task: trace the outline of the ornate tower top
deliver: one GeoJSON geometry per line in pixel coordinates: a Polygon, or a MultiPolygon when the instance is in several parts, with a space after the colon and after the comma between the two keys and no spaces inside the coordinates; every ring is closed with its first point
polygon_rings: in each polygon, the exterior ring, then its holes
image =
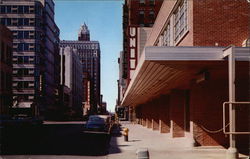
{"type": "Polygon", "coordinates": [[[81,25],[78,35],[78,40],[81,41],[90,41],[90,33],[86,24],[84,23],[85,24],[81,25]]]}

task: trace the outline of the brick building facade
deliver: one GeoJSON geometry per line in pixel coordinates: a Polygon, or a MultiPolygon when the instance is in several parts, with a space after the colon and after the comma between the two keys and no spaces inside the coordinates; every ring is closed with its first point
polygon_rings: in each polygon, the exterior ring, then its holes
{"type": "MultiPolygon", "coordinates": [[[[164,1],[156,19],[152,29],[133,75],[122,100],[121,105],[130,107],[135,110],[137,121],[144,126],[164,133],[168,133],[171,138],[184,138],[190,146],[220,146],[229,147],[229,138],[222,132],[222,108],[223,102],[229,101],[228,59],[223,57],[229,45],[234,45],[238,47],[233,48],[236,59],[236,79],[235,83],[236,91],[236,101],[249,101],[250,97],[249,89],[250,69],[250,65],[249,61],[250,55],[250,47],[245,47],[250,35],[249,29],[250,5],[247,1],[221,1],[209,0],[203,1],[176,0],[174,1],[164,1]]],[[[242,106],[241,109],[236,109],[236,127],[237,131],[249,131],[249,115],[250,111],[248,106],[242,106]]],[[[249,139],[247,135],[236,135],[236,146],[241,152],[248,151],[249,143],[249,139]]]]}

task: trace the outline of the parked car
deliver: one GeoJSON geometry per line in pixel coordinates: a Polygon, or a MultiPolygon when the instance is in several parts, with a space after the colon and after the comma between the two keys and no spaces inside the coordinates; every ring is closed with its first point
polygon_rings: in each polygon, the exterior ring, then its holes
{"type": "Polygon", "coordinates": [[[85,130],[90,131],[100,131],[107,132],[109,131],[110,123],[110,117],[105,115],[93,115],[89,116],[89,118],[85,126],[85,130]]]}

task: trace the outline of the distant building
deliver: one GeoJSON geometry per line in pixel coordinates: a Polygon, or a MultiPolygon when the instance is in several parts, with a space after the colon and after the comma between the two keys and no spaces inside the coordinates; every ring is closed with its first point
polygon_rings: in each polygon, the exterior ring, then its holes
{"type": "Polygon", "coordinates": [[[90,107],[89,111],[87,112],[93,113],[97,113],[97,106],[100,105],[100,46],[98,41],[90,41],[90,34],[88,28],[86,24],[82,25],[79,31],[78,38],[80,40],[62,40],[60,43],[60,47],[64,48],[68,46],[77,49],[77,52],[80,58],[82,64],[83,84],[83,103],[86,104],[90,104],[85,108],[90,107]]]}
{"type": "Polygon", "coordinates": [[[0,25],[0,115],[5,115],[9,114],[9,108],[11,108],[12,104],[12,34],[10,30],[6,27],[2,25],[0,25]]]}
{"type": "Polygon", "coordinates": [[[48,117],[53,115],[56,111],[55,102],[59,85],[60,76],[59,59],[60,61],[59,52],[59,30],[54,20],[54,4],[53,0],[1,0],[0,7],[0,23],[7,26],[13,32],[13,59],[12,57],[13,65],[13,107],[16,108],[16,114],[23,113],[31,115],[31,107],[36,107],[36,111],[35,115],[40,115],[48,117]]]}
{"type": "Polygon", "coordinates": [[[82,74],[81,63],[79,57],[77,53],[77,50],[69,47],[64,47],[66,48],[60,48],[61,64],[61,80],[60,84],[64,86],[64,90],[66,90],[65,87],[69,88],[70,91],[69,96],[69,108],[73,110],[77,116],[81,116],[82,114],[82,86],[83,88],[82,82],[83,78],[81,77],[83,76],[82,74]]]}

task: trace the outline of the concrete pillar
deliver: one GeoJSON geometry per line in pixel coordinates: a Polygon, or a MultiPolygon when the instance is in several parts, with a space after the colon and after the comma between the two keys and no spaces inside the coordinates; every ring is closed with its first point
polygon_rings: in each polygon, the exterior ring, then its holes
{"type": "Polygon", "coordinates": [[[146,119],[145,116],[142,120],[142,126],[146,127],[146,119]]]}
{"type": "Polygon", "coordinates": [[[152,119],[152,130],[159,130],[159,120],[155,119],[152,119]]]}
{"type": "Polygon", "coordinates": [[[161,133],[169,133],[170,131],[170,127],[169,112],[169,96],[165,95],[159,98],[159,108],[160,112],[159,117],[159,129],[161,133]]]}
{"type": "Polygon", "coordinates": [[[147,128],[152,128],[152,119],[151,118],[147,118],[147,125],[146,123],[147,128]]]}
{"type": "Polygon", "coordinates": [[[185,99],[186,95],[185,90],[173,90],[170,95],[170,118],[172,122],[171,127],[172,131],[172,137],[184,137],[185,135],[184,131],[185,127],[185,123],[184,114],[186,101],[185,99]]]}

